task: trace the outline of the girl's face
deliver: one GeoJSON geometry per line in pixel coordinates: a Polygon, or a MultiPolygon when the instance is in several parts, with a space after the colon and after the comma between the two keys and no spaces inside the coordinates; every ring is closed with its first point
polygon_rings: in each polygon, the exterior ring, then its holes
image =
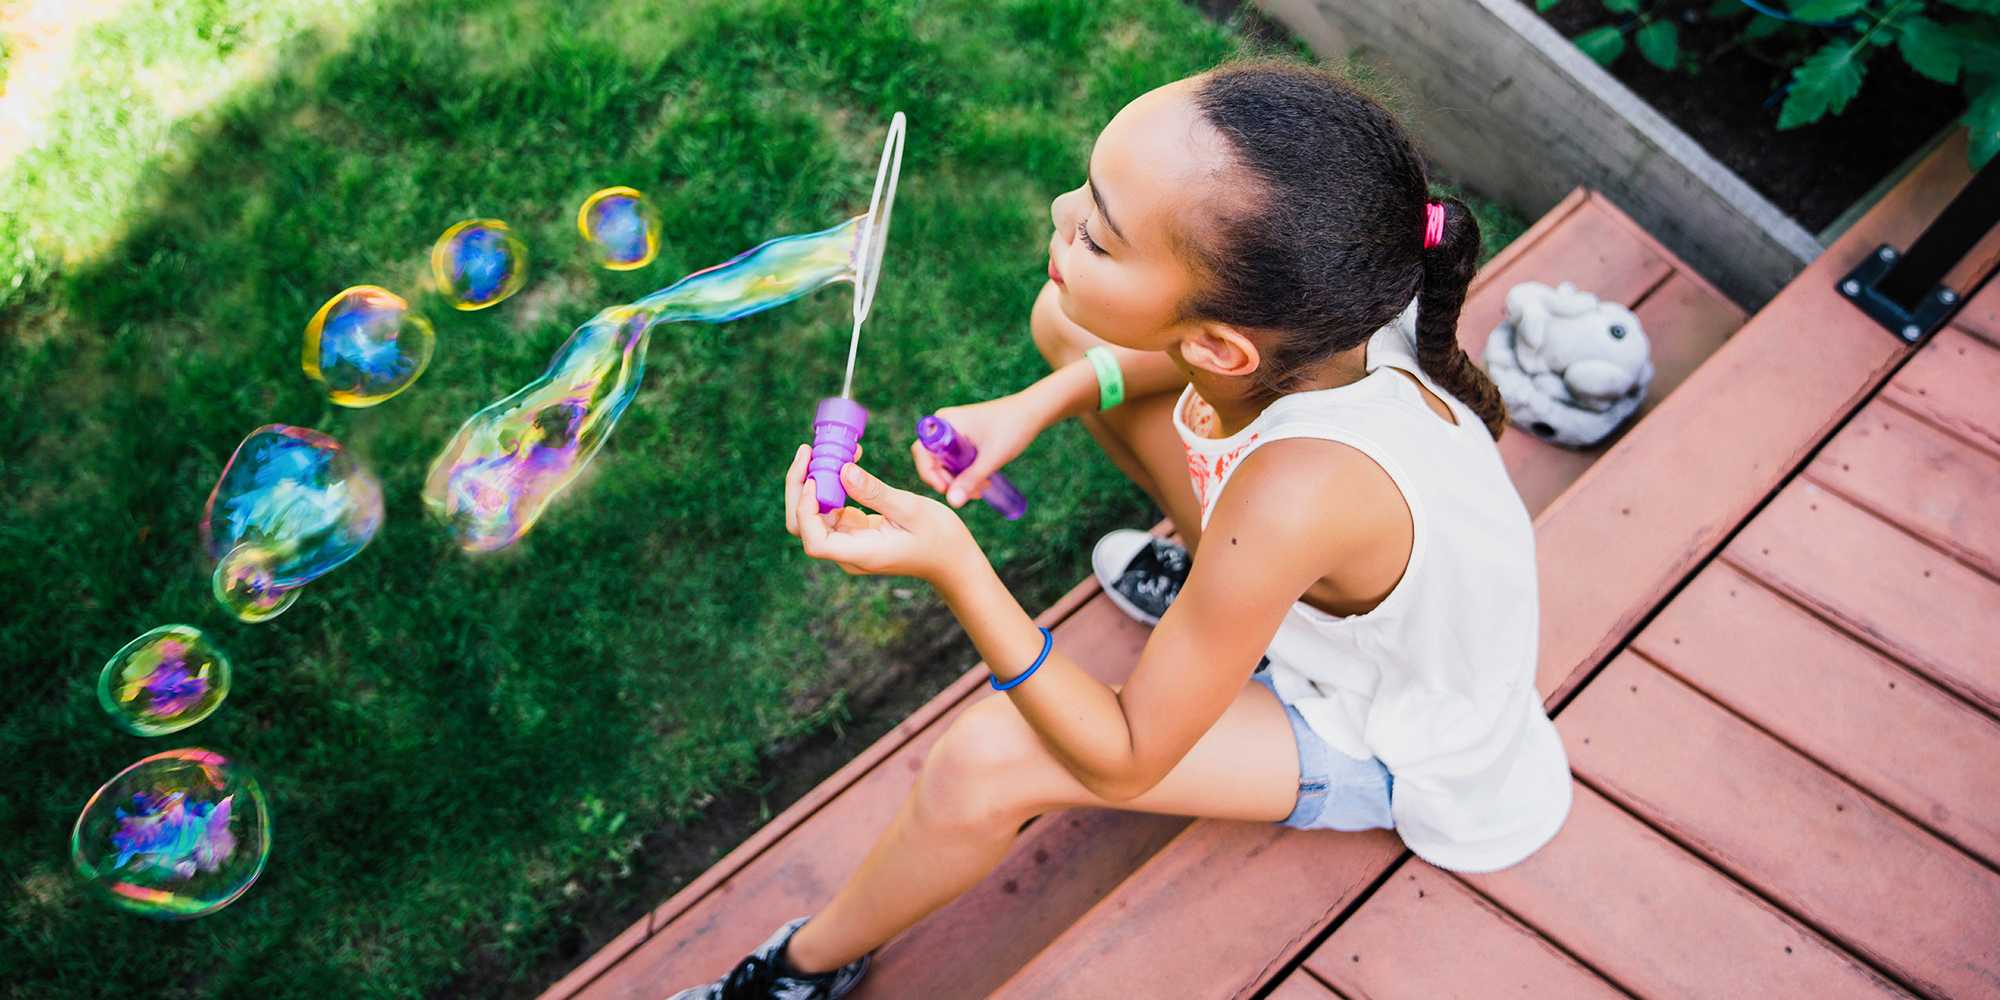
{"type": "Polygon", "coordinates": [[[1175,243],[1176,234],[1186,234],[1209,209],[1205,202],[1217,176],[1230,169],[1220,138],[1201,118],[1192,100],[1198,81],[1190,79],[1156,89],[1130,103],[1102,131],[1092,152],[1085,183],[1053,200],[1049,276],[1057,288],[1060,307],[1070,319],[1110,343],[1141,350],[1169,350],[1193,329],[1179,309],[1195,290],[1198,278],[1175,243]]]}

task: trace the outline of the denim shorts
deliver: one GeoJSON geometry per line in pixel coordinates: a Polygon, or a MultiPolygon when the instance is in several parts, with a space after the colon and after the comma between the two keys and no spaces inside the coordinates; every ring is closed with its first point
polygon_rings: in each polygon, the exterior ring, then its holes
{"type": "MultiPolygon", "coordinates": [[[[1300,769],[1298,796],[1293,811],[1278,824],[1299,829],[1325,829],[1352,831],[1394,827],[1391,808],[1394,779],[1388,769],[1376,758],[1356,759],[1334,749],[1310,729],[1298,709],[1278,698],[1286,712],[1298,750],[1300,769]]],[[[1262,663],[1250,679],[1278,694],[1262,663]]]]}

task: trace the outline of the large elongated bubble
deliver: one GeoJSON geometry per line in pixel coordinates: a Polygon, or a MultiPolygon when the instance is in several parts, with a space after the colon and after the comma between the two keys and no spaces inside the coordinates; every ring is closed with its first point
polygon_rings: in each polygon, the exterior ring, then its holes
{"type": "Polygon", "coordinates": [[[199,629],[185,625],[167,625],[150,630],[127,643],[110,658],[100,674],[98,692],[101,704],[121,727],[140,736],[162,735],[185,729],[205,719],[226,698],[230,684],[230,665],[226,656],[199,629]]]}
{"type": "Polygon", "coordinates": [[[256,429],[239,444],[209,497],[200,527],[204,549],[216,563],[211,587],[219,602],[242,621],[266,621],[288,608],[297,596],[297,589],[356,556],[373,538],[383,519],[381,488],[376,477],[333,438],[316,430],[272,423],[256,429]]]}
{"type": "Polygon", "coordinates": [[[423,493],[427,507],[446,524],[458,546],[467,551],[493,551],[515,543],[531,529],[553,499],[585,469],[639,389],[650,332],[660,322],[724,322],[789,302],[829,283],[854,280],[866,230],[865,215],[824,231],[768,241],[726,262],[691,274],[633,304],[606,309],[570,335],[543,375],[520,390],[476,413],[462,426],[432,464],[423,493]]]}
{"type": "Polygon", "coordinates": [[[183,748],[147,757],[124,769],[98,789],[82,810],[72,833],[72,860],[78,872],[117,906],[153,917],[180,919],[202,916],[224,907],[242,895],[264,869],[270,846],[269,808],[256,780],[218,753],[198,748],[183,748]]]}

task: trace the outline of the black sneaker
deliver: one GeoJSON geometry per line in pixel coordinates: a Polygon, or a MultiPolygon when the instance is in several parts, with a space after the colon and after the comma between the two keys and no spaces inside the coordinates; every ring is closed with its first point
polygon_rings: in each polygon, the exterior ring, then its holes
{"type": "Polygon", "coordinates": [[[1119,529],[1104,536],[1093,549],[1092,560],[1095,575],[1114,604],[1133,618],[1148,625],[1156,625],[1187,580],[1192,560],[1185,548],[1149,533],[1132,529],[1119,529]]]}
{"type": "Polygon", "coordinates": [[[719,981],[674,993],[668,1000],[834,1000],[851,992],[866,972],[870,956],[864,956],[850,964],[829,972],[812,975],[789,974],[781,971],[779,957],[790,938],[809,918],[800,917],[785,924],[719,981]]]}

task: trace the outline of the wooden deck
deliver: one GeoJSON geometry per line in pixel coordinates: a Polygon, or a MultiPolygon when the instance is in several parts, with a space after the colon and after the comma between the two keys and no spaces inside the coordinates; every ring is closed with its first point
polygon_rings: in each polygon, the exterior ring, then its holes
{"type": "MultiPolygon", "coordinates": [[[[1655,343],[1659,372],[1651,412],[1611,447],[1579,456],[1510,432],[1502,448],[1536,520],[1544,605],[1540,687],[1562,733],[1578,783],[1571,818],[1553,843],[1519,866],[1491,875],[1456,876],[1412,858],[1393,834],[1300,833],[1262,825],[1082,810],[1041,817],[987,882],[883,948],[861,997],[1347,997],[1916,994],[1959,998],[2000,994],[2000,513],[2000,285],[1975,295],[1951,327],[1914,351],[1862,318],[1834,293],[1832,282],[1881,241],[1906,245],[1965,182],[1962,142],[1944,147],[1751,321],[1598,196],[1577,192],[1481,272],[1461,327],[1475,349],[1498,317],[1505,290],[1519,280],[1567,280],[1634,304],[1655,343]]],[[[907,792],[932,739],[984,690],[978,668],[549,990],[547,996],[655,998],[723,971],[779,922],[822,906],[907,792]]],[[[1128,673],[1146,637],[1086,582],[1042,616],[1072,656],[1108,681],[1128,673]]],[[[1997,237],[1949,282],[1969,290],[1993,270],[1997,237]]]]}

